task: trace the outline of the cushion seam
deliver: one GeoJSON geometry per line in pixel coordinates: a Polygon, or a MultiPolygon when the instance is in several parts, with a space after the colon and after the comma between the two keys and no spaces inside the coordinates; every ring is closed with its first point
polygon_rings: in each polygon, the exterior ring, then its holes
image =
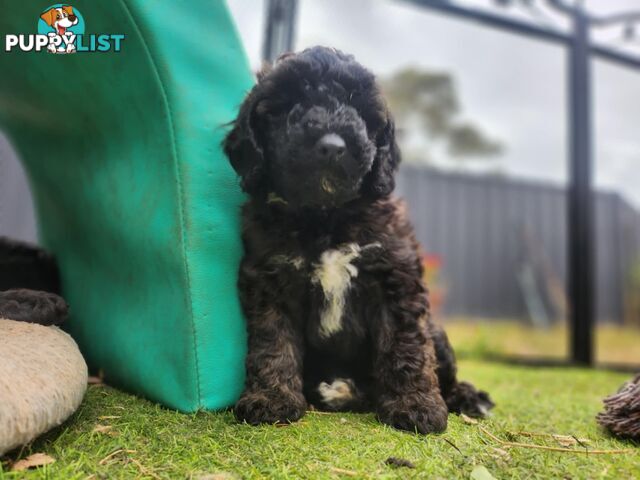
{"type": "Polygon", "coordinates": [[[187,304],[193,335],[194,358],[196,371],[196,381],[197,409],[202,407],[201,387],[200,382],[201,374],[199,364],[197,333],[196,325],[193,310],[193,304],[190,271],[186,243],[184,190],[181,179],[180,171],[178,150],[176,140],[175,124],[173,120],[173,114],[166,89],[151,50],[140,28],[127,4],[127,0],[120,0],[124,8],[132,22],[141,39],[146,54],[153,68],[154,74],[159,84],[163,102],[167,112],[167,116],[171,138],[172,157],[178,192],[178,209],[180,229],[180,239],[182,250],[183,264],[187,285],[187,304]]]}

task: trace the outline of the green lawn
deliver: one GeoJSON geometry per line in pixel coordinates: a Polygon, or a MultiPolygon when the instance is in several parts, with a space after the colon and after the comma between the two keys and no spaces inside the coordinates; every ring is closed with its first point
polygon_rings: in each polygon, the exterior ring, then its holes
{"type": "MultiPolygon", "coordinates": [[[[537,328],[525,325],[517,321],[469,319],[451,319],[443,323],[458,356],[480,358],[497,354],[510,356],[555,358],[559,360],[568,358],[568,327],[562,323],[548,328],[537,328]]],[[[598,363],[628,365],[640,365],[640,327],[619,326],[608,324],[600,324],[594,329],[595,339],[595,358],[598,363]]]]}
{"type": "MultiPolygon", "coordinates": [[[[636,444],[614,440],[599,429],[594,420],[602,398],[616,389],[628,377],[622,374],[576,369],[535,369],[463,360],[460,370],[463,377],[490,391],[498,405],[492,418],[476,424],[467,424],[459,417],[451,416],[448,430],[443,435],[423,436],[399,432],[379,424],[372,415],[308,413],[299,423],[289,426],[265,426],[257,428],[236,424],[230,412],[186,415],[173,412],[105,386],[92,386],[77,414],[64,425],[20,452],[15,452],[3,461],[4,474],[0,473],[0,478],[192,478],[197,479],[256,478],[470,478],[475,466],[483,466],[496,478],[603,478],[622,479],[640,477],[640,447],[636,444]],[[628,453],[600,455],[577,452],[559,452],[500,445],[481,428],[501,439],[563,448],[562,443],[552,437],[516,435],[520,432],[573,435],[591,449],[631,449],[628,453]],[[11,461],[42,451],[57,460],[53,464],[25,473],[9,472],[11,461]],[[416,469],[394,468],[384,463],[390,455],[406,459],[415,464],[416,469]]],[[[569,445],[568,448],[585,449],[579,445],[569,445]]]]}

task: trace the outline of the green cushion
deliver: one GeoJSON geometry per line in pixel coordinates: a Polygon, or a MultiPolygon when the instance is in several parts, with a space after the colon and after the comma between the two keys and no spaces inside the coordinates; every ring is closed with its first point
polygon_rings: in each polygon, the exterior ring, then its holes
{"type": "MultiPolygon", "coordinates": [[[[72,5],[83,14],[87,33],[125,33],[121,52],[56,55],[45,52],[0,54],[0,126],[13,142],[29,174],[35,197],[42,242],[59,257],[64,290],[73,313],[67,327],[78,343],[91,369],[102,369],[107,381],[181,411],[216,409],[232,405],[242,389],[246,335],[236,289],[237,266],[240,258],[239,207],[243,199],[234,173],[219,148],[227,122],[233,119],[237,108],[253,80],[225,2],[198,0],[178,4],[169,0],[77,0],[72,5]]],[[[18,1],[0,15],[0,33],[35,33],[42,3],[18,1]]]]}

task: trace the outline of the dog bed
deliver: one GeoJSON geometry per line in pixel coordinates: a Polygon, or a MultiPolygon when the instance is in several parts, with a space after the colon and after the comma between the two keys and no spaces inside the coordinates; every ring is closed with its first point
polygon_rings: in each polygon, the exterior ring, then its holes
{"type": "Polygon", "coordinates": [[[87,384],[87,366],[77,346],[71,337],[56,327],[50,327],[0,318],[0,395],[0,455],[18,446],[28,443],[43,433],[65,421],[78,407],[83,399],[87,384]]]}
{"type": "MultiPolygon", "coordinates": [[[[92,370],[102,370],[105,381],[182,411],[223,408],[236,402],[244,381],[245,329],[236,292],[237,271],[242,249],[239,232],[239,208],[243,199],[236,176],[219,148],[227,123],[235,117],[236,109],[253,80],[225,2],[198,0],[178,5],[171,0],[119,0],[111,2],[73,1],[73,12],[84,20],[86,38],[92,34],[124,35],[120,51],[61,54],[16,51],[0,56],[0,126],[8,135],[27,169],[34,194],[42,243],[57,256],[61,269],[63,292],[72,310],[66,328],[73,335],[92,370]]],[[[0,32],[36,33],[41,12],[30,1],[16,4],[0,17],[0,32]]]]}

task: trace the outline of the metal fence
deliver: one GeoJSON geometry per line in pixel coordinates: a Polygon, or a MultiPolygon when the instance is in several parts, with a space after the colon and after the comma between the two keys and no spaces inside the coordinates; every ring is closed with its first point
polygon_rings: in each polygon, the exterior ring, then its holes
{"type": "MultiPolygon", "coordinates": [[[[441,285],[445,291],[444,314],[451,316],[468,316],[488,318],[513,318],[540,324],[547,324],[567,317],[566,283],[567,279],[567,225],[567,189],[560,185],[494,176],[450,173],[407,165],[401,168],[397,192],[406,199],[419,238],[426,251],[441,258],[441,285]]],[[[598,191],[596,195],[596,304],[598,320],[621,323],[624,316],[625,294],[631,269],[640,252],[640,215],[617,193],[598,191]]]]}

